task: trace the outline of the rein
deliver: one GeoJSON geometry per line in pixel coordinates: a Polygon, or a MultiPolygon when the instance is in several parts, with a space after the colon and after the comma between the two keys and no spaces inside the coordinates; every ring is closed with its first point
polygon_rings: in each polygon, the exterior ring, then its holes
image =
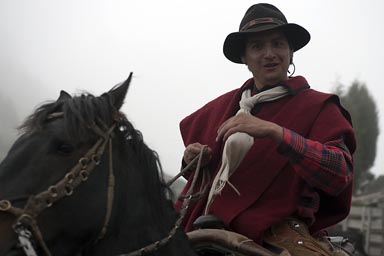
{"type": "Polygon", "coordinates": [[[206,192],[208,184],[204,182],[209,174],[209,171],[203,170],[203,184],[206,184],[201,187],[200,191],[194,194],[194,189],[197,180],[200,174],[201,166],[201,162],[203,157],[203,153],[207,150],[207,146],[204,146],[198,155],[184,168],[173,178],[165,185],[169,186],[173,184],[172,183],[185,173],[191,170],[196,163],[197,162],[195,173],[190,187],[187,192],[183,198],[184,200],[182,206],[180,210],[180,214],[173,227],[170,231],[167,236],[162,239],[152,243],[142,248],[132,252],[124,254],[120,254],[116,256],[138,256],[147,255],[156,251],[160,248],[168,243],[173,237],[176,233],[180,226],[184,217],[187,212],[188,207],[191,200],[200,198],[200,195],[206,192]]]}
{"type": "MultiPolygon", "coordinates": [[[[105,220],[102,228],[95,243],[104,237],[109,223],[111,214],[113,201],[115,180],[112,163],[112,144],[113,130],[117,127],[115,122],[111,127],[104,132],[95,124],[90,128],[101,137],[97,141],[69,172],[58,182],[39,194],[29,196],[28,200],[24,208],[20,208],[13,206],[11,200],[0,200],[0,211],[10,213],[17,218],[13,226],[14,231],[18,236],[19,241],[24,251],[27,256],[37,256],[36,252],[32,245],[31,239],[34,238],[44,252],[45,256],[52,256],[44,240],[36,219],[42,211],[50,207],[59,200],[65,197],[71,196],[76,188],[86,181],[96,166],[100,164],[100,160],[106,148],[109,143],[109,166],[108,189],[106,213],[105,220]]],[[[51,114],[48,119],[52,118],[63,117],[63,112],[51,114]]]]}

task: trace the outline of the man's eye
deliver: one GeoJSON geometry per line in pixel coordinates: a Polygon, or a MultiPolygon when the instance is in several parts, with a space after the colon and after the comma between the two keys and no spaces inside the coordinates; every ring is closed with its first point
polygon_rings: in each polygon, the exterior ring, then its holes
{"type": "Polygon", "coordinates": [[[286,44],[282,41],[278,41],[274,42],[275,47],[282,47],[286,44]]]}

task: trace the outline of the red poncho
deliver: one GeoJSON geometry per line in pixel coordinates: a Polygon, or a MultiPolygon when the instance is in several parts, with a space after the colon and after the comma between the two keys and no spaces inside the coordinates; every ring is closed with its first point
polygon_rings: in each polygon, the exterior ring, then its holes
{"type": "MultiPolygon", "coordinates": [[[[241,192],[240,196],[229,186],[224,187],[223,191],[215,199],[210,209],[210,214],[214,214],[223,220],[227,228],[260,242],[264,231],[272,225],[293,214],[309,219],[311,232],[316,232],[340,221],[348,215],[350,207],[352,188],[351,183],[337,195],[330,195],[323,191],[311,186],[294,170],[287,157],[278,152],[279,146],[269,138],[257,139],[234,174],[230,178],[230,182],[241,192]],[[318,206],[311,206],[311,197],[321,198],[318,206]],[[307,206],[303,206],[305,199],[307,206]]],[[[294,77],[284,83],[291,91],[290,96],[271,102],[262,103],[254,107],[252,113],[259,118],[276,123],[285,128],[291,130],[305,138],[323,143],[343,137],[351,155],[355,149],[355,140],[349,114],[340,104],[337,96],[318,92],[309,88],[306,80],[302,77],[294,77]],[[334,117],[331,124],[318,116],[325,116],[334,117]]],[[[212,148],[213,154],[209,167],[213,177],[220,167],[222,151],[224,143],[220,141],[216,143],[217,130],[224,121],[236,114],[238,110],[241,93],[244,89],[254,86],[251,78],[240,88],[227,93],[210,102],[181,121],[180,126],[182,137],[186,146],[196,142],[207,145],[212,148]]],[[[202,214],[206,203],[206,196],[197,202],[192,202],[183,223],[186,231],[191,231],[194,220],[202,214]]],[[[182,202],[177,200],[175,209],[180,209],[182,202]]],[[[190,180],[183,192],[187,191],[190,185],[190,180]]]]}

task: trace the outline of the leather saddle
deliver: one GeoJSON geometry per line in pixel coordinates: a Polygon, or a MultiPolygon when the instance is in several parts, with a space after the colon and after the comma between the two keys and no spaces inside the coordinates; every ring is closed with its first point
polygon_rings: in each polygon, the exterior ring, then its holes
{"type": "Polygon", "coordinates": [[[252,240],[240,234],[233,232],[224,229],[224,225],[220,219],[212,215],[206,215],[200,217],[195,221],[194,226],[199,229],[192,231],[187,234],[192,246],[199,255],[204,256],[223,256],[221,255],[230,256],[291,256],[291,254],[286,250],[274,247],[268,249],[256,243],[252,240]]]}
{"type": "Polygon", "coordinates": [[[237,233],[221,229],[197,229],[199,230],[192,231],[187,234],[192,246],[199,255],[204,256],[217,256],[221,255],[236,256],[292,256],[288,251],[284,250],[277,252],[273,252],[254,242],[250,239],[237,233]]]}
{"type": "MultiPolygon", "coordinates": [[[[329,237],[322,240],[317,240],[310,235],[304,223],[296,219],[288,219],[272,227],[266,234],[264,238],[266,242],[264,247],[256,243],[247,237],[231,231],[225,230],[223,222],[215,216],[211,215],[200,216],[193,225],[198,229],[187,234],[192,246],[200,256],[291,256],[295,255],[316,256],[344,256],[353,255],[354,250],[353,246],[350,248],[342,243],[339,245],[329,237]]],[[[352,243],[344,243],[348,245],[352,243]]]]}

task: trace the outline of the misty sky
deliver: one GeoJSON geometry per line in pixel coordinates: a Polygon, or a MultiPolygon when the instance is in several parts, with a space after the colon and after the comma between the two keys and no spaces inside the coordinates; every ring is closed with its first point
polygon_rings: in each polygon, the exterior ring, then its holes
{"type": "MultiPolygon", "coordinates": [[[[126,78],[130,72],[134,71],[134,78],[123,110],[132,122],[143,134],[148,145],[159,153],[165,171],[172,175],[177,174],[184,147],[180,138],[178,126],[180,120],[210,100],[229,90],[239,87],[251,75],[245,66],[229,62],[222,54],[223,41],[228,34],[238,30],[238,26],[247,8],[257,2],[245,0],[196,0],[192,1],[174,0],[153,1],[135,0],[0,0],[0,100],[8,97],[17,110],[17,118],[20,123],[39,103],[57,98],[61,89],[71,93],[78,93],[84,90],[97,94],[101,94],[126,78]]],[[[308,45],[294,55],[296,74],[305,76],[313,89],[330,93],[338,83],[348,86],[356,79],[366,84],[378,106],[381,131],[384,126],[383,116],[384,107],[382,82],[379,78],[383,72],[384,18],[384,1],[378,0],[359,1],[355,0],[276,0],[270,2],[282,10],[290,22],[302,25],[311,33],[312,39],[308,45]]],[[[384,175],[384,136],[380,135],[378,145],[378,153],[372,173],[384,175]]]]}

